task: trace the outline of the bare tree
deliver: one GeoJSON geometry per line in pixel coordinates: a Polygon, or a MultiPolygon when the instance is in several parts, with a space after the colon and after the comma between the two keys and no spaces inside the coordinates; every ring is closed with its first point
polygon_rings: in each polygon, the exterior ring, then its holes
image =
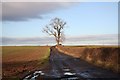
{"type": "Polygon", "coordinates": [[[65,22],[59,18],[55,18],[53,19],[52,19],[49,25],[45,26],[45,28],[43,28],[43,32],[48,33],[46,34],[53,35],[54,36],[58,46],[60,43],[61,42],[63,42],[65,38],[63,31],[65,26],[66,26],[66,22],[65,22]]]}

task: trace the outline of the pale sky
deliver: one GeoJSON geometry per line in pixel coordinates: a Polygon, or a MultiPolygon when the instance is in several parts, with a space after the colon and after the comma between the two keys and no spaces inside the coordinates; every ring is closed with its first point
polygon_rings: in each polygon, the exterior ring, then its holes
{"type": "Polygon", "coordinates": [[[3,40],[3,45],[20,45],[27,44],[32,45],[51,44],[55,44],[54,39],[48,36],[48,35],[42,32],[42,30],[46,24],[49,24],[49,21],[55,17],[58,17],[62,19],[67,22],[67,26],[65,29],[66,41],[63,43],[66,44],[79,44],[77,45],[84,44],[117,44],[117,40],[118,40],[117,36],[118,32],[118,3],[116,2],[81,2],[77,3],[73,2],[69,3],[61,2],[63,3],[51,2],[46,2],[48,3],[42,2],[20,2],[6,2],[2,4],[2,35],[4,42],[3,40]],[[50,39],[50,38],[51,38],[51,42],[50,39]]]}

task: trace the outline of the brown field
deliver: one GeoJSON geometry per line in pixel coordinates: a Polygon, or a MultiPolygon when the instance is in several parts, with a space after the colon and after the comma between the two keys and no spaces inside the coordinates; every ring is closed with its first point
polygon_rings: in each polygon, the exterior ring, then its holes
{"type": "Polygon", "coordinates": [[[29,73],[35,70],[40,68],[41,64],[42,65],[48,61],[49,53],[50,52],[49,47],[45,46],[47,47],[40,46],[42,47],[38,46],[40,47],[34,46],[35,47],[26,46],[22,47],[24,46],[5,46],[3,47],[2,48],[2,63],[3,61],[2,65],[3,63],[2,67],[2,71],[3,77],[18,78],[20,78],[24,76],[29,72],[29,73]]]}
{"type": "Polygon", "coordinates": [[[120,68],[119,59],[120,55],[118,53],[120,49],[118,46],[57,46],[57,48],[59,51],[71,56],[78,58],[80,58],[97,66],[111,70],[116,72],[120,72],[120,68]]]}

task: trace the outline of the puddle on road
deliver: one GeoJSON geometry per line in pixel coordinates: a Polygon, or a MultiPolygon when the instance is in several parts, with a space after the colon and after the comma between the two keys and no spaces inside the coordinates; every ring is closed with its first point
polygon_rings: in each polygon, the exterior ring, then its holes
{"type": "Polygon", "coordinates": [[[77,73],[65,72],[64,75],[66,76],[67,75],[71,76],[76,74],[77,73]]]}
{"type": "Polygon", "coordinates": [[[85,78],[89,78],[90,76],[88,73],[84,72],[80,74],[81,76],[85,78]]]}
{"type": "MultiPolygon", "coordinates": [[[[50,74],[52,75],[48,75],[44,73],[41,71],[35,71],[35,72],[26,76],[23,80],[37,80],[38,77],[42,77],[43,76],[47,78],[48,77],[57,78],[57,76],[50,74]]],[[[77,74],[69,71],[71,70],[67,68],[62,70],[66,71],[63,73],[63,76],[60,76],[59,79],[62,80],[78,80],[79,78],[75,75],[77,74]]]]}
{"type": "Polygon", "coordinates": [[[79,78],[77,77],[71,77],[69,78],[64,78],[59,80],[79,80],[79,78]]]}
{"type": "MultiPolygon", "coordinates": [[[[37,80],[37,78],[41,77],[45,78],[49,77],[53,78],[57,78],[61,80],[78,80],[79,78],[80,77],[75,75],[78,75],[78,73],[76,73],[72,72],[69,68],[67,68],[63,69],[64,73],[63,71],[63,77],[62,75],[60,76],[59,77],[59,78],[56,76],[52,74],[48,74],[50,75],[43,73],[43,71],[39,70],[40,71],[35,71],[35,72],[26,76],[23,80],[37,80]]],[[[90,77],[89,73],[85,72],[80,72],[82,73],[79,73],[79,75],[85,78],[90,78],[90,77]]]]}
{"type": "Polygon", "coordinates": [[[25,77],[23,80],[36,80],[37,77],[42,76],[45,74],[41,71],[35,71],[35,72],[25,77]]]}
{"type": "Polygon", "coordinates": [[[78,74],[84,78],[92,78],[92,77],[89,72],[90,71],[85,71],[78,74]]]}
{"type": "Polygon", "coordinates": [[[67,69],[63,69],[63,71],[70,71],[70,69],[66,68],[67,69]]]}
{"type": "Polygon", "coordinates": [[[63,76],[60,80],[79,80],[79,77],[76,76],[76,72],[75,74],[71,69],[68,68],[64,68],[63,71],[64,71],[63,76]]]}
{"type": "MultiPolygon", "coordinates": [[[[64,71],[64,76],[76,76],[77,74],[77,79],[79,77],[88,78],[92,78],[92,77],[89,72],[91,71],[78,72],[77,73],[73,72],[69,69],[64,69],[65,73],[64,71]]],[[[74,79],[73,78],[73,80],[74,80],[74,79]]]]}

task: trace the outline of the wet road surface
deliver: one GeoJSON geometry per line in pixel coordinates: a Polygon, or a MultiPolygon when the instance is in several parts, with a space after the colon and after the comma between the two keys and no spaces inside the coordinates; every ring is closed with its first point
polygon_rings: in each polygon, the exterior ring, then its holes
{"type": "Polygon", "coordinates": [[[104,80],[108,79],[113,80],[119,80],[119,74],[115,73],[114,73],[111,71],[106,70],[95,66],[91,64],[77,58],[72,57],[58,51],[55,47],[51,47],[50,57],[49,59],[49,63],[45,68],[34,72],[26,76],[23,80],[57,80],[55,79],[60,80],[95,80],[100,79],[104,80]]]}

